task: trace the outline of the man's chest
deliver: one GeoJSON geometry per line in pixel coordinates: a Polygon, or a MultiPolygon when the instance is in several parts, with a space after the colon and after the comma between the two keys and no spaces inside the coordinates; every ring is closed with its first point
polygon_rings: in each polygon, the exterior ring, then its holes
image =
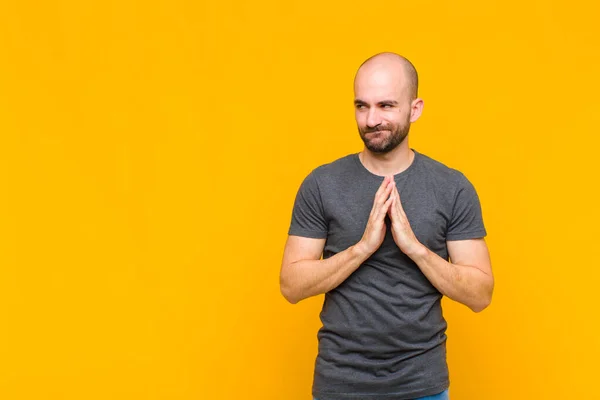
{"type": "MultiPolygon", "coordinates": [[[[366,185],[359,182],[353,185],[345,185],[324,193],[323,200],[324,212],[328,227],[328,244],[340,251],[356,243],[362,238],[374,205],[375,197],[378,187],[373,185],[366,185]]],[[[452,211],[447,202],[442,199],[442,194],[436,192],[434,187],[409,181],[398,183],[402,206],[412,229],[418,240],[432,250],[440,250],[445,247],[446,234],[452,211]]],[[[390,219],[386,216],[386,222],[389,231],[390,219]]]]}

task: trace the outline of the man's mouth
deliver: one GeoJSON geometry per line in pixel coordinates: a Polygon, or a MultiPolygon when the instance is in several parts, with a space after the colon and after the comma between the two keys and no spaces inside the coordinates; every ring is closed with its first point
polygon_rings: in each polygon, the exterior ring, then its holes
{"type": "Polygon", "coordinates": [[[388,130],[379,130],[375,131],[371,131],[367,132],[369,134],[377,134],[385,132],[388,132],[388,130]]]}

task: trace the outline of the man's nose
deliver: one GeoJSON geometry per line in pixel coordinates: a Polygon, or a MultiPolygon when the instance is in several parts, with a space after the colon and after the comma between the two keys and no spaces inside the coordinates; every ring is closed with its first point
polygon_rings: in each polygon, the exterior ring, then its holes
{"type": "Polygon", "coordinates": [[[367,117],[367,126],[370,128],[376,127],[376,126],[381,124],[381,118],[375,107],[373,107],[369,109],[367,117]]]}

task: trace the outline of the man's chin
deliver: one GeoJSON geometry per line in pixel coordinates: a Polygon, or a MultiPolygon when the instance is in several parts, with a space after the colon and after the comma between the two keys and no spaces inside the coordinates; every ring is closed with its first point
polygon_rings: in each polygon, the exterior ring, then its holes
{"type": "Polygon", "coordinates": [[[379,154],[381,155],[389,153],[392,150],[390,149],[371,149],[370,151],[375,154],[379,154]],[[378,151],[375,151],[376,150],[378,151]]]}
{"type": "Polygon", "coordinates": [[[382,154],[388,153],[396,148],[405,140],[406,140],[406,134],[401,140],[396,143],[396,140],[392,140],[392,138],[388,138],[376,137],[369,138],[369,137],[362,136],[363,143],[364,143],[366,148],[373,153],[382,154]]]}
{"type": "Polygon", "coordinates": [[[374,153],[380,154],[384,154],[387,153],[393,149],[391,146],[387,145],[381,146],[383,145],[376,145],[370,144],[365,142],[365,147],[370,151],[374,153]]]}
{"type": "Polygon", "coordinates": [[[397,143],[393,143],[387,140],[386,141],[374,140],[370,140],[363,138],[364,143],[366,148],[373,153],[382,154],[388,153],[398,147],[402,142],[397,143]]]}

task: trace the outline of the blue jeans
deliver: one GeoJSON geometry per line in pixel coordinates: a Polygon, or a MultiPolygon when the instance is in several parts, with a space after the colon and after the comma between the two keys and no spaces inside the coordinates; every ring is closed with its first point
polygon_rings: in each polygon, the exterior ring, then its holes
{"type": "Polygon", "coordinates": [[[449,391],[447,388],[446,390],[438,394],[429,396],[421,397],[414,400],[449,400],[449,391]]]}
{"type": "MultiPolygon", "coordinates": [[[[438,394],[429,396],[421,397],[412,400],[449,400],[449,391],[447,388],[446,390],[438,394]]],[[[318,400],[317,398],[313,398],[313,400],[318,400]]]]}

